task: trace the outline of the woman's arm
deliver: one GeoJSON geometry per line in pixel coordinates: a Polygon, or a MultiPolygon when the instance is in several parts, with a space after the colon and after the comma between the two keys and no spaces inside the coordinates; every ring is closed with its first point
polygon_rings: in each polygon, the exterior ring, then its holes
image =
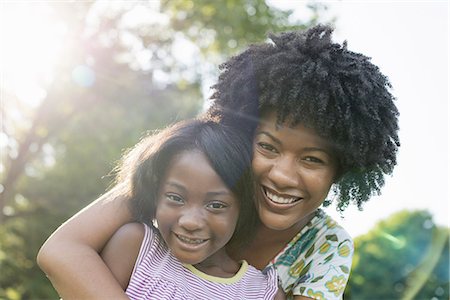
{"type": "Polygon", "coordinates": [[[37,261],[42,270],[46,273],[55,288],[63,299],[69,299],[128,299],[121,287],[101,258],[99,253],[110,238],[121,226],[131,221],[132,218],[128,208],[127,201],[123,196],[115,196],[120,187],[116,187],[98,199],[78,213],[58,228],[43,245],[38,254],[37,261]]]}

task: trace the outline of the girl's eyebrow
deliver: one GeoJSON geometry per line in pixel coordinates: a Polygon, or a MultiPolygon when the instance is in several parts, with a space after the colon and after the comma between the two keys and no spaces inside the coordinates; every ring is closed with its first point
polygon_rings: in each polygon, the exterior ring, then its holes
{"type": "Polygon", "coordinates": [[[186,188],[182,185],[173,181],[167,181],[165,184],[165,185],[173,187],[183,191],[186,191],[186,188]]]}
{"type": "MultiPolygon", "coordinates": [[[[207,192],[207,195],[212,197],[216,196],[225,195],[230,195],[231,193],[230,191],[226,190],[219,190],[215,191],[207,192]]],[[[187,190],[188,189],[184,186],[176,182],[172,181],[169,181],[164,184],[178,189],[182,191],[182,192],[186,192],[187,190]]]]}
{"type": "Polygon", "coordinates": [[[207,195],[211,197],[220,196],[226,196],[232,194],[228,191],[224,190],[222,191],[208,192],[207,195]]]}

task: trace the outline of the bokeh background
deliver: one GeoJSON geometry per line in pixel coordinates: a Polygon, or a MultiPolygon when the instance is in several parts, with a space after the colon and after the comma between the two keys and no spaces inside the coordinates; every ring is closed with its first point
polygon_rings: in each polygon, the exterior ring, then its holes
{"type": "Polygon", "coordinates": [[[267,33],[298,29],[321,22],[335,24],[334,40],[341,43],[347,39],[349,49],[369,56],[391,80],[401,115],[399,163],[392,177],[388,177],[382,195],[374,196],[361,212],[351,206],[340,215],[333,206],[326,209],[353,235],[356,247],[353,268],[344,299],[449,299],[449,192],[448,153],[449,11],[448,1],[332,1],[234,0],[212,1],[203,0],[105,1],[2,1],[0,5],[0,254],[0,299],[57,299],[58,296],[45,276],[36,265],[35,258],[40,245],[62,222],[103,193],[113,181],[111,172],[124,150],[136,143],[148,131],[163,127],[170,123],[197,115],[207,107],[210,87],[216,81],[219,64],[251,43],[265,41],[267,33]]]}

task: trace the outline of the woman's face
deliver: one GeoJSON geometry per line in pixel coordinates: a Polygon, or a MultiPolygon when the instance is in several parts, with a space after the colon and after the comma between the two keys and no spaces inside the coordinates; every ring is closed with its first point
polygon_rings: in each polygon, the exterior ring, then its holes
{"type": "Polygon", "coordinates": [[[256,183],[257,205],[260,218],[266,227],[276,230],[286,230],[298,224],[303,224],[324,201],[337,174],[337,165],[336,160],[327,141],[317,135],[313,129],[307,128],[300,124],[293,127],[276,125],[276,112],[264,115],[257,129],[254,140],[254,153],[252,165],[256,183]]]}

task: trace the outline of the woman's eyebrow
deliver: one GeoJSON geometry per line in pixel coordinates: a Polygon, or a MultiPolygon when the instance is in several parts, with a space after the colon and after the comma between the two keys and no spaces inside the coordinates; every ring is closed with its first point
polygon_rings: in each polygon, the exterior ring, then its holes
{"type": "Polygon", "coordinates": [[[307,147],[302,150],[307,151],[316,151],[323,152],[328,155],[331,156],[331,152],[327,149],[325,148],[315,147],[307,147]]]}
{"type": "Polygon", "coordinates": [[[275,143],[280,144],[281,144],[281,141],[277,138],[275,137],[270,133],[266,131],[259,131],[255,134],[258,135],[264,135],[268,137],[274,141],[275,143]]]}
{"type": "MultiPolygon", "coordinates": [[[[318,151],[323,152],[329,156],[332,156],[332,152],[328,149],[324,147],[308,147],[303,149],[305,151],[318,151]]],[[[259,131],[256,133],[256,137],[258,135],[264,135],[268,137],[274,141],[276,143],[280,145],[282,144],[280,140],[272,135],[270,132],[262,130],[263,131],[259,131]]]]}

